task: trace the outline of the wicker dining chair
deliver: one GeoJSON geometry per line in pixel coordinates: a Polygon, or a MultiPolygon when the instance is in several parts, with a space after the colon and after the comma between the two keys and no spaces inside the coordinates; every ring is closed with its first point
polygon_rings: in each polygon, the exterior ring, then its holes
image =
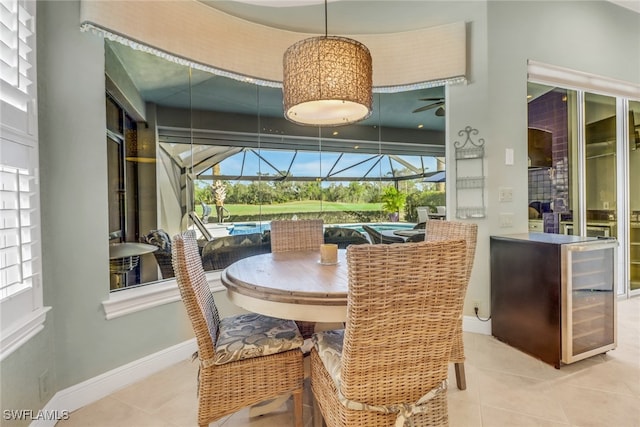
{"type": "Polygon", "coordinates": [[[404,425],[421,426],[448,426],[446,383],[449,360],[457,321],[461,314],[464,300],[463,296],[465,241],[457,240],[396,245],[358,245],[347,248],[347,260],[349,284],[346,328],[341,330],[320,332],[313,335],[314,346],[311,351],[311,387],[314,398],[314,424],[321,427],[323,419],[329,427],[345,426],[374,427],[404,425]]]}
{"type": "MultiPolygon", "coordinates": [[[[292,251],[300,251],[313,250],[320,251],[320,246],[324,243],[323,224],[323,219],[306,219],[302,220],[271,220],[270,227],[271,249],[272,253],[292,251]]],[[[310,338],[315,329],[315,323],[303,321],[296,321],[297,326],[305,339],[310,338]]]]}
{"type": "Polygon", "coordinates": [[[320,246],[324,243],[323,226],[323,219],[303,219],[301,220],[274,220],[270,222],[271,249],[273,253],[291,251],[320,250],[320,246]]]}
{"type": "Polygon", "coordinates": [[[212,422],[248,406],[291,393],[294,404],[294,423],[296,427],[303,427],[302,400],[304,374],[303,355],[300,349],[303,340],[294,322],[251,313],[220,319],[216,305],[205,276],[194,233],[189,232],[173,237],[173,264],[180,292],[196,336],[200,366],[198,377],[198,423],[200,427],[208,426],[212,422]]]}
{"type": "MultiPolygon", "coordinates": [[[[427,221],[425,239],[428,241],[433,241],[455,239],[464,239],[466,242],[467,253],[466,260],[466,279],[463,285],[463,292],[465,297],[473,266],[477,241],[477,224],[457,221],[437,220],[427,221]]],[[[450,361],[454,363],[457,387],[461,390],[466,389],[466,380],[464,366],[465,359],[462,326],[462,317],[457,322],[456,332],[450,361]]]]}

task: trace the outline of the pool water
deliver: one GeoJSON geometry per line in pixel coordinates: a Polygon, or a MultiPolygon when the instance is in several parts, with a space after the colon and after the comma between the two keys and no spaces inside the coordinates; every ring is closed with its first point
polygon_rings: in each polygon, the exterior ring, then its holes
{"type": "MultiPolygon", "coordinates": [[[[227,228],[230,235],[236,235],[258,233],[262,233],[263,231],[270,230],[270,223],[237,223],[227,228]]],[[[411,229],[416,225],[412,223],[401,223],[372,223],[366,224],[379,231],[386,230],[411,229]]],[[[364,234],[364,230],[360,224],[325,224],[325,228],[336,227],[341,227],[354,229],[364,234]]]]}
{"type": "MultiPolygon", "coordinates": [[[[366,224],[378,231],[388,230],[409,229],[413,229],[416,224],[410,223],[369,223],[371,224],[366,224]]],[[[348,224],[346,225],[339,225],[342,227],[355,229],[360,232],[364,233],[364,230],[361,225],[357,224],[348,224]]],[[[326,226],[330,227],[331,225],[326,226]]]]}
{"type": "Polygon", "coordinates": [[[230,235],[236,235],[258,233],[262,233],[263,231],[270,230],[270,224],[268,223],[259,224],[253,223],[237,223],[227,228],[230,235]]]}

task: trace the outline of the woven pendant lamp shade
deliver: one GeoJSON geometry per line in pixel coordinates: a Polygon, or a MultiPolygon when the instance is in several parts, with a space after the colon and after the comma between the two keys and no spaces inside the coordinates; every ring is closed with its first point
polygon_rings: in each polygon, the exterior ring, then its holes
{"type": "Polygon", "coordinates": [[[284,114],[287,119],[300,125],[335,126],[350,124],[366,118],[371,114],[372,102],[372,61],[370,53],[366,46],[352,39],[334,36],[322,36],[302,40],[289,47],[284,54],[284,71],[283,92],[284,114]]]}

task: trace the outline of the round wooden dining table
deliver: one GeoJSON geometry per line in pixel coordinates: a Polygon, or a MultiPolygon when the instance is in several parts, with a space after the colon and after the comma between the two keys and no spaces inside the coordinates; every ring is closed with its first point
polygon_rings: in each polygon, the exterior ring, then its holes
{"type": "Polygon", "coordinates": [[[338,262],[334,264],[321,264],[319,251],[297,251],[261,254],[239,260],[227,267],[221,274],[221,280],[226,289],[231,302],[249,311],[270,316],[294,320],[327,323],[346,322],[348,279],[346,261],[346,250],[338,250],[338,262]]]}

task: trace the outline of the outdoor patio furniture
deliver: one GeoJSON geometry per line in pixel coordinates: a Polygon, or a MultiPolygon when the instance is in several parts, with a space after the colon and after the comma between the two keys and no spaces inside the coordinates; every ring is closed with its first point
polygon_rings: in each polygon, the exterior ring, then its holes
{"type": "Polygon", "coordinates": [[[203,223],[208,223],[209,219],[209,217],[212,211],[211,207],[207,204],[203,202],[201,202],[201,205],[203,209],[202,218],[201,218],[203,223]]]}
{"type": "Polygon", "coordinates": [[[129,278],[128,274],[138,266],[142,255],[157,251],[157,246],[144,243],[129,242],[109,243],[109,270],[114,276],[111,285],[111,289],[118,289],[129,285],[129,278]]]}
{"type": "Polygon", "coordinates": [[[400,243],[404,243],[405,239],[401,237],[392,236],[384,235],[370,226],[363,224],[362,226],[365,231],[369,236],[372,244],[383,244],[400,243]]]}
{"type": "Polygon", "coordinates": [[[195,333],[198,347],[197,355],[200,365],[198,377],[198,425],[204,427],[221,418],[248,406],[289,393],[293,394],[295,427],[302,427],[302,399],[304,374],[303,355],[300,349],[303,340],[294,322],[251,313],[238,315],[220,319],[216,305],[205,276],[194,234],[190,231],[182,235],[175,235],[173,242],[173,263],[180,292],[195,333]]]}
{"type": "Polygon", "coordinates": [[[236,261],[254,255],[271,252],[269,241],[265,241],[262,233],[252,233],[246,234],[227,236],[215,238],[211,241],[207,242],[202,250],[202,260],[205,271],[215,270],[219,270],[224,268],[236,261]]]}
{"type": "Polygon", "coordinates": [[[417,233],[419,234],[415,234],[412,236],[408,237],[405,243],[426,241],[425,240],[425,234],[423,233],[417,233]]]}
{"type": "Polygon", "coordinates": [[[352,244],[366,244],[370,243],[364,235],[355,229],[343,227],[327,227],[324,232],[324,243],[332,243],[337,244],[339,249],[346,249],[346,247],[352,244]]]}
{"type": "Polygon", "coordinates": [[[418,222],[424,222],[428,221],[429,217],[430,208],[427,206],[421,206],[416,208],[417,213],[418,217],[418,222]]]}
{"type": "Polygon", "coordinates": [[[313,337],[314,345],[311,352],[311,387],[314,397],[314,424],[321,427],[323,418],[328,426],[448,426],[446,383],[448,372],[448,365],[457,321],[461,315],[464,299],[465,266],[466,246],[463,240],[397,245],[359,245],[348,248],[349,294],[345,329],[315,333],[313,337]]]}
{"type": "Polygon", "coordinates": [[[141,242],[153,245],[159,247],[153,253],[161,273],[163,279],[171,278],[175,276],[172,264],[171,245],[171,240],[169,235],[162,228],[157,230],[152,230],[146,235],[141,238],[141,242]]]}

